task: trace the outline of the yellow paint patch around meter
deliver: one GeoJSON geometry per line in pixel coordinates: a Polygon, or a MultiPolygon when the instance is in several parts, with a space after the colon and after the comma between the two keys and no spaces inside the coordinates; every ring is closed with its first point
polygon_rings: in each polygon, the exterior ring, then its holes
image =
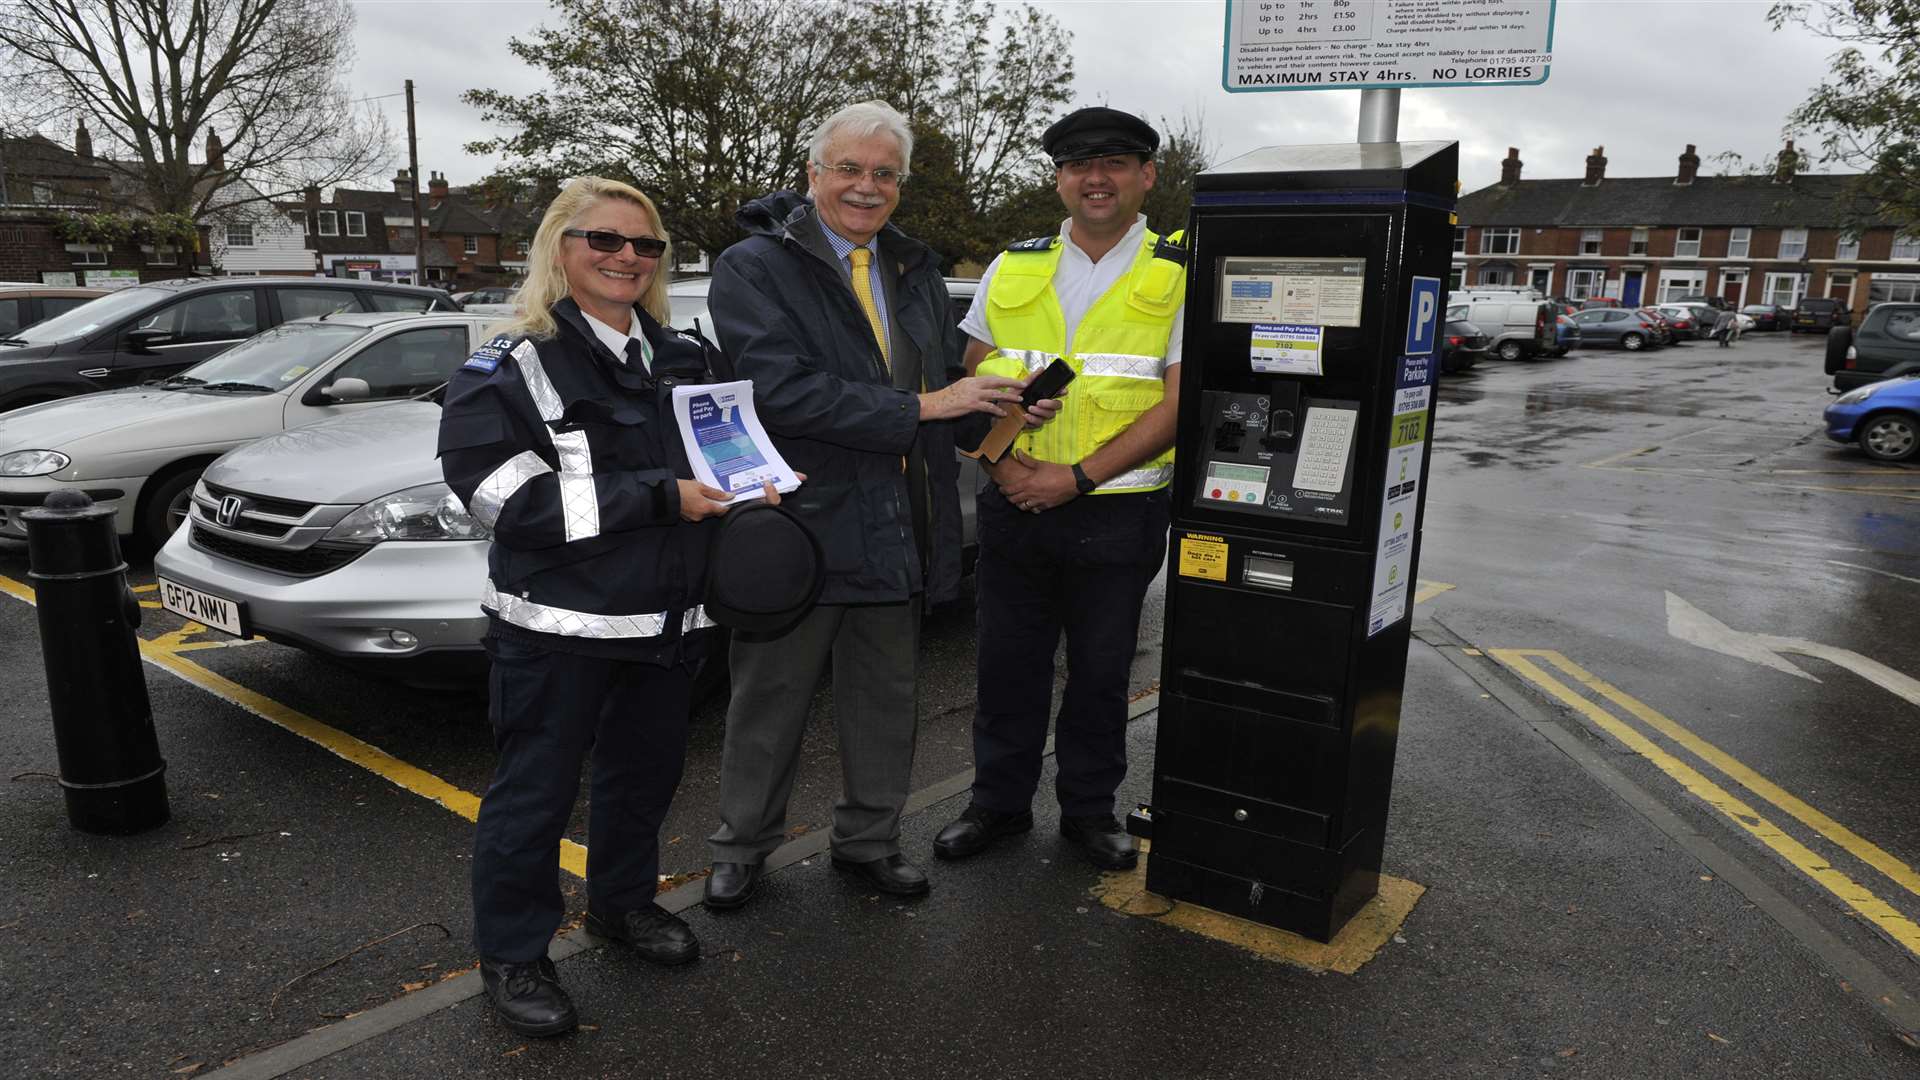
{"type": "Polygon", "coordinates": [[[1228,554],[1228,545],[1221,537],[1204,534],[1184,534],[1180,537],[1179,554],[1179,575],[1224,582],[1226,578],[1228,554]]]}
{"type": "Polygon", "coordinates": [[[1144,917],[1246,950],[1266,960],[1292,964],[1309,970],[1352,975],[1372,959],[1403,925],[1426,888],[1414,882],[1381,874],[1378,894],[1354,915],[1330,943],[1320,943],[1293,933],[1150,893],[1146,888],[1146,867],[1150,854],[1150,842],[1142,840],[1140,861],[1133,871],[1103,873],[1103,880],[1090,890],[1092,896],[1117,913],[1144,917]]]}

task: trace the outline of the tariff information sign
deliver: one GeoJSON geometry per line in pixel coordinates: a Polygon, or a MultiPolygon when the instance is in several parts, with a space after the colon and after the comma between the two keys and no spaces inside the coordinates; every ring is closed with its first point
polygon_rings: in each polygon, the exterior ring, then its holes
{"type": "Polygon", "coordinates": [[[1245,92],[1340,88],[1352,89],[1539,84],[1548,79],[1555,0],[1227,0],[1223,84],[1228,91],[1245,92]]]}
{"type": "Polygon", "coordinates": [[[1431,411],[1432,385],[1437,361],[1431,356],[1401,356],[1396,366],[1396,388],[1392,418],[1388,430],[1387,465],[1367,633],[1370,637],[1405,617],[1412,583],[1412,535],[1417,514],[1418,490],[1431,411]]]}

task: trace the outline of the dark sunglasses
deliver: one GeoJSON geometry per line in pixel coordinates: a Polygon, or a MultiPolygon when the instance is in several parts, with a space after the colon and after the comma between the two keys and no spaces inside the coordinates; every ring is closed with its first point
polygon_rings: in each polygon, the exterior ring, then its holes
{"type": "Polygon", "coordinates": [[[647,236],[628,237],[612,231],[575,229],[565,229],[561,235],[584,238],[591,249],[608,253],[619,252],[624,246],[631,244],[636,255],[641,257],[656,258],[663,255],[667,247],[667,241],[655,237],[647,236]]]}

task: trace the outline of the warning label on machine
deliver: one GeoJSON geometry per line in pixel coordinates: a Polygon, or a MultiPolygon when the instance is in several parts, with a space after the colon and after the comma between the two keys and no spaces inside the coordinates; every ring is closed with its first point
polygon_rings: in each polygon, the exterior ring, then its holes
{"type": "Polygon", "coordinates": [[[1203,534],[1185,534],[1180,537],[1178,573],[1182,576],[1225,582],[1227,573],[1228,546],[1222,537],[1203,534]]]}

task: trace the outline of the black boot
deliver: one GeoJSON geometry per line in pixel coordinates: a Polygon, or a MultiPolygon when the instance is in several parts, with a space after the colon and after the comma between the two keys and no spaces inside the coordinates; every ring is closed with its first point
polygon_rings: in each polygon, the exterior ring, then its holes
{"type": "Polygon", "coordinates": [[[480,959],[480,969],[486,994],[505,1026],[519,1034],[536,1037],[554,1036],[575,1030],[577,1023],[577,1013],[566,991],[560,986],[555,967],[550,958],[544,956],[535,961],[516,963],[480,959]]]}
{"type": "Polygon", "coordinates": [[[1083,853],[1094,865],[1107,870],[1131,870],[1137,863],[1138,852],[1133,839],[1112,816],[1109,814],[1062,818],[1060,829],[1062,835],[1080,847],[1083,853]]]}

